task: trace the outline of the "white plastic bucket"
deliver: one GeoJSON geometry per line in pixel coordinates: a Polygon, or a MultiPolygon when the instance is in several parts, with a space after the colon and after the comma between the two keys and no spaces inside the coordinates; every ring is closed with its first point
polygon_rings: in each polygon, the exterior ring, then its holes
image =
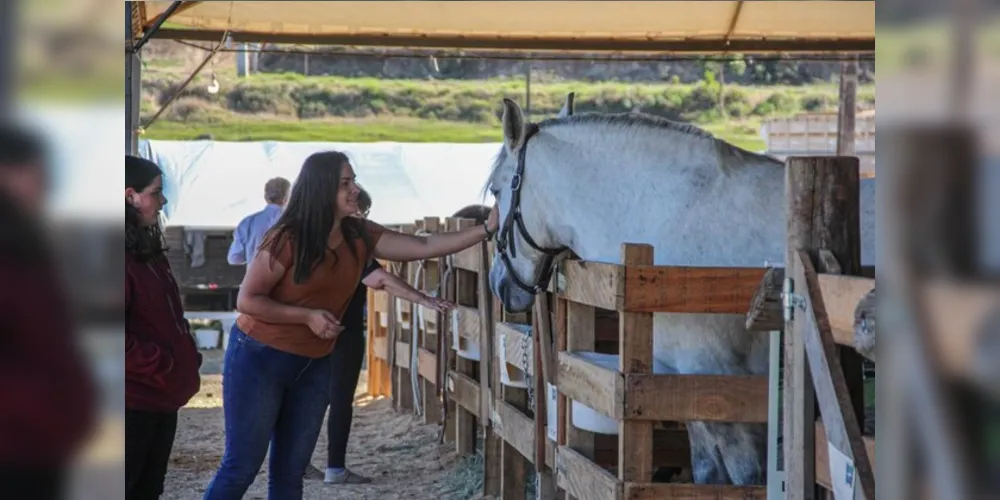
{"type": "Polygon", "coordinates": [[[208,350],[217,348],[219,344],[220,331],[213,329],[196,329],[195,332],[196,344],[199,349],[208,350]]]}
{"type": "MultiPolygon", "coordinates": [[[[515,366],[510,364],[507,359],[507,354],[506,350],[507,338],[506,332],[500,331],[496,337],[496,349],[498,350],[500,365],[501,383],[506,386],[524,389],[529,388],[526,380],[525,373],[515,366]]],[[[533,353],[529,352],[529,359],[534,359],[530,357],[533,353]]],[[[526,330],[530,333],[530,327],[526,330]]]]}
{"type": "Polygon", "coordinates": [[[457,308],[450,311],[453,340],[452,348],[456,350],[457,355],[462,358],[474,361],[480,361],[480,349],[478,343],[472,341],[461,337],[459,329],[459,309],[457,308]]]}
{"type": "MultiPolygon", "coordinates": [[[[585,404],[572,401],[572,424],[580,429],[599,434],[618,435],[618,422],[614,419],[600,413],[585,404]]],[[[605,368],[614,370],[618,370],[618,355],[605,354],[592,352],[574,352],[574,354],[592,363],[597,364],[605,368]]]]}
{"type": "Polygon", "coordinates": [[[407,302],[400,298],[396,298],[395,308],[396,314],[396,319],[401,328],[406,329],[411,329],[411,320],[410,315],[407,307],[407,311],[404,311],[407,302]]]}
{"type": "MultiPolygon", "coordinates": [[[[600,434],[613,435],[618,435],[618,422],[614,419],[606,416],[583,404],[572,401],[572,424],[580,429],[600,434]]],[[[619,355],[575,351],[574,354],[590,362],[612,370],[618,371],[619,355]]],[[[658,374],[673,373],[660,363],[654,362],[653,373],[658,374]]]]}

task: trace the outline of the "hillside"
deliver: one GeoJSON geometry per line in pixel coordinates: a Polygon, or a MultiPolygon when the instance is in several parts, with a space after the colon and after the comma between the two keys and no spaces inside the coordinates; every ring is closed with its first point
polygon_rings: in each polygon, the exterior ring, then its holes
{"type": "MultiPolygon", "coordinates": [[[[223,54],[190,85],[148,131],[145,137],[182,140],[210,136],[218,140],[332,140],[350,142],[386,140],[413,142],[478,142],[499,140],[499,102],[504,96],[525,104],[525,82],[522,74],[501,76],[514,65],[524,65],[520,61],[438,61],[439,71],[451,77],[407,78],[402,68],[414,67],[413,58],[365,58],[366,64],[381,64],[351,73],[343,69],[359,62],[347,60],[327,68],[339,76],[305,76],[298,72],[260,73],[237,79],[232,54],[223,54]],[[216,94],[209,91],[213,75],[220,85],[216,94]],[[467,72],[455,69],[467,62],[467,72]]],[[[751,85],[733,84],[757,68],[738,61],[723,64],[689,61],[681,63],[603,63],[580,61],[532,62],[531,116],[537,119],[557,113],[568,91],[577,93],[577,111],[625,112],[640,111],[677,120],[694,122],[745,147],[760,147],[758,132],[762,119],[805,111],[835,111],[838,93],[835,83],[751,85]],[[679,73],[658,82],[648,81],[636,68],[658,64],[679,73]],[[693,79],[687,73],[700,64],[701,78],[693,79]],[[556,64],[564,69],[545,72],[541,69],[544,64],[556,64]],[[726,70],[727,85],[718,81],[722,67],[726,70]],[[589,72],[591,78],[566,79],[589,72]]],[[[181,45],[172,49],[161,44],[147,56],[143,76],[142,115],[144,124],[168,100],[191,71],[201,52],[181,45]]],[[[859,91],[859,106],[874,107],[874,84],[866,84],[859,91]]],[[[278,67],[293,54],[261,54],[260,70],[265,70],[267,57],[276,58],[268,64],[278,67]]],[[[837,64],[812,62],[802,65],[829,72],[837,64]]],[[[310,58],[310,72],[322,65],[310,58]]]]}

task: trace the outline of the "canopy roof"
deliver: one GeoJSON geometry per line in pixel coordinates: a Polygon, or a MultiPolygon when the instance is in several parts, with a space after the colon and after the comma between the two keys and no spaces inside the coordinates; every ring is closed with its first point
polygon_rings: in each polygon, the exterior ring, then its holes
{"type": "MultiPolygon", "coordinates": [[[[678,53],[873,52],[875,43],[875,1],[577,1],[369,1],[314,2],[294,1],[184,2],[154,37],[220,41],[228,29],[234,41],[376,47],[482,49],[486,50],[678,53]]],[[[149,29],[172,2],[166,1],[137,2],[138,38],[143,28],[149,29]]]]}

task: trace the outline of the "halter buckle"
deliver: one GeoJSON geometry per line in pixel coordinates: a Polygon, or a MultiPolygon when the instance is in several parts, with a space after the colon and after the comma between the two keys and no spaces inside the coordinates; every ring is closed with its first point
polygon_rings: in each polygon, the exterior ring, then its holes
{"type": "Polygon", "coordinates": [[[512,191],[519,191],[521,184],[522,178],[521,174],[517,173],[512,177],[511,183],[511,187],[512,191]]]}

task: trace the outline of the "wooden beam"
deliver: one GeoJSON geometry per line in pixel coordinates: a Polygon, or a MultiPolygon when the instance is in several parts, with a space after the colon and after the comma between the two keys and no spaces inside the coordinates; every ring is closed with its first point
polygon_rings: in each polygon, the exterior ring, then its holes
{"type": "Polygon", "coordinates": [[[454,401],[468,412],[479,418],[480,404],[480,390],[478,382],[463,374],[455,372],[449,372],[448,377],[448,391],[454,401]]]}
{"type": "Polygon", "coordinates": [[[554,288],[562,298],[602,309],[635,312],[656,312],[742,314],[746,313],[765,273],[766,268],[694,267],[639,265],[627,266],[576,260],[564,261],[554,288]]]}
{"type": "Polygon", "coordinates": [[[568,398],[585,405],[606,416],[620,420],[622,419],[623,406],[624,376],[616,370],[612,370],[590,362],[580,356],[567,352],[560,352],[558,356],[558,370],[559,392],[563,394],[568,398]]]}
{"type": "Polygon", "coordinates": [[[766,270],[761,268],[679,267],[655,266],[629,266],[625,272],[626,277],[624,309],[631,312],[652,312],[746,314],[766,270]]]}
{"type": "Polygon", "coordinates": [[[653,500],[672,499],[695,500],[767,500],[767,490],[765,486],[704,485],[684,484],[661,484],[639,483],[624,483],[624,500],[653,500]]]}
{"type": "MultiPolygon", "coordinates": [[[[483,36],[422,34],[290,34],[235,31],[230,33],[234,42],[318,45],[333,45],[385,47],[432,47],[462,49],[531,50],[546,51],[589,52],[712,53],[803,53],[836,52],[866,54],[875,52],[875,39],[756,39],[710,40],[688,39],[683,40],[629,39],[614,37],[602,38],[552,37],[483,36]]],[[[161,29],[153,38],[201,41],[219,41],[223,35],[222,30],[174,29],[161,29]]]]}
{"type": "MultiPolygon", "coordinates": [[[[815,455],[816,483],[828,489],[832,489],[829,464],[829,450],[827,446],[817,446],[815,455]]],[[[865,449],[872,467],[873,474],[876,474],[876,442],[875,437],[863,437],[865,449]]],[[[816,422],[816,441],[822,443],[826,441],[826,429],[822,422],[816,422]]]]}
{"type": "Polygon", "coordinates": [[[625,391],[623,418],[654,421],[704,421],[727,422],[764,423],[768,422],[768,380],[766,376],[714,375],[677,375],[625,374],[625,391]]]}
{"type": "Polygon", "coordinates": [[[561,271],[557,277],[557,290],[561,297],[572,302],[609,310],[621,310],[624,298],[623,291],[624,267],[620,265],[576,260],[568,260],[563,262],[561,271]]]}
{"type": "Polygon", "coordinates": [[[927,305],[928,329],[932,339],[930,347],[936,351],[946,373],[967,378],[974,376],[977,359],[980,355],[980,350],[987,347],[981,344],[990,338],[985,329],[989,327],[988,316],[1000,308],[1000,289],[989,284],[972,285],[939,280],[930,282],[923,292],[923,303],[927,305]]]}
{"type": "Polygon", "coordinates": [[[479,246],[475,246],[452,255],[452,264],[457,268],[466,270],[466,271],[478,273],[481,271],[480,254],[479,246]]]}
{"type": "Polygon", "coordinates": [[[818,274],[817,278],[835,340],[839,345],[854,346],[854,319],[857,306],[868,292],[875,288],[875,280],[861,277],[829,274],[818,274]]]}
{"type": "Polygon", "coordinates": [[[803,309],[796,312],[799,317],[794,320],[795,334],[803,336],[810,369],[826,432],[826,440],[838,450],[852,460],[858,475],[857,482],[863,495],[861,500],[875,500],[875,477],[863,442],[860,424],[856,418],[847,379],[841,366],[837,345],[834,341],[822,295],[820,291],[816,273],[808,253],[801,251],[796,254],[794,279],[800,288],[805,303],[803,309]]]}
{"type": "Polygon", "coordinates": [[[785,268],[769,268],[765,273],[752,299],[746,318],[746,327],[749,332],[763,332],[779,330],[784,326],[781,297],[782,284],[785,277],[785,268]]]}
{"type": "Polygon", "coordinates": [[[535,432],[533,420],[507,402],[501,401],[496,401],[493,407],[492,421],[495,431],[501,436],[504,441],[510,445],[527,460],[534,464],[535,446],[535,432]]]}
{"type": "Polygon", "coordinates": [[[571,448],[564,446],[559,446],[556,453],[556,469],[558,486],[578,500],[618,500],[622,498],[622,483],[614,476],[571,448]]]}
{"type": "MultiPolygon", "coordinates": [[[[433,353],[426,349],[420,348],[418,352],[418,373],[423,378],[434,385],[437,385],[437,375],[436,371],[437,365],[437,356],[433,353]]],[[[430,397],[430,395],[425,395],[425,397],[430,397]]]]}

